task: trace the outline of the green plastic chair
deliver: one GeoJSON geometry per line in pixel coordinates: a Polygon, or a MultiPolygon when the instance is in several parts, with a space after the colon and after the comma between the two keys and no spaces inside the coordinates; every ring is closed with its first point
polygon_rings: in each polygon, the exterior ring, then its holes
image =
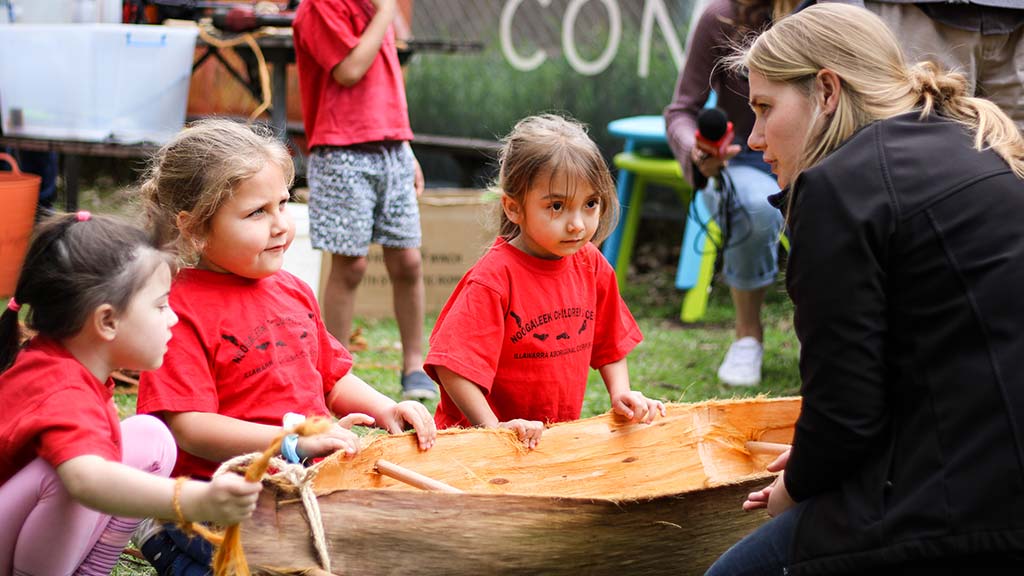
{"type": "MultiPolygon", "coordinates": [[[[688,207],[692,200],[693,190],[683,177],[680,165],[674,158],[646,156],[630,152],[622,152],[612,159],[618,170],[631,172],[634,178],[629,207],[622,207],[626,215],[620,244],[614,265],[619,285],[625,282],[634,247],[647,185],[654,184],[669,187],[677,193],[683,205],[688,207]]],[[[720,228],[712,219],[706,223],[706,232],[696,282],[692,288],[686,290],[680,310],[680,320],[688,324],[701,320],[705,314],[714,274],[716,257],[716,248],[721,238],[720,228]]],[[[782,237],[783,244],[788,250],[788,238],[782,237]]]]}
{"type": "Polygon", "coordinates": [[[622,207],[626,215],[621,241],[614,266],[619,284],[623,284],[626,279],[639,225],[646,189],[649,184],[663,185],[670,188],[676,192],[684,206],[688,206],[691,199],[692,189],[683,177],[680,165],[674,158],[644,156],[631,152],[624,152],[616,155],[613,160],[614,165],[621,171],[631,172],[634,178],[629,207],[622,207]]]}
{"type": "MultiPolygon", "coordinates": [[[[613,161],[618,170],[631,172],[634,178],[629,207],[625,209],[626,217],[615,264],[616,277],[620,285],[625,282],[634,247],[647,185],[654,184],[669,187],[677,193],[683,205],[688,207],[692,199],[693,190],[683,177],[680,165],[674,158],[644,156],[630,152],[623,152],[614,157],[613,161]]],[[[707,225],[707,237],[701,259],[697,283],[685,292],[680,313],[681,320],[688,323],[700,320],[705,313],[714,273],[716,254],[714,249],[721,236],[718,225],[711,220],[707,225]]]]}

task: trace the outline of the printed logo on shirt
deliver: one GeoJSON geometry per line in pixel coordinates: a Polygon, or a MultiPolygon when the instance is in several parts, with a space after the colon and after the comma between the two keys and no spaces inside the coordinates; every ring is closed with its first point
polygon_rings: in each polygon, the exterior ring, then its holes
{"type": "Polygon", "coordinates": [[[242,336],[225,333],[221,334],[221,339],[232,347],[231,362],[243,369],[243,378],[249,378],[258,375],[276,364],[285,365],[310,357],[309,348],[296,342],[308,338],[312,327],[309,320],[301,315],[270,318],[255,326],[248,335],[242,336]],[[294,342],[295,346],[290,346],[288,342],[294,342]]]}
{"type": "Polygon", "coordinates": [[[521,316],[511,309],[508,314],[516,324],[516,330],[509,338],[511,345],[526,344],[532,341],[535,347],[542,344],[546,347],[559,347],[554,349],[527,351],[514,353],[513,358],[519,360],[527,360],[551,358],[589,350],[592,346],[592,340],[571,344],[572,340],[584,334],[594,317],[594,310],[586,310],[580,307],[559,308],[524,321],[521,316]],[[557,326],[551,323],[559,321],[557,326]]]}
{"type": "MultiPolygon", "coordinates": [[[[594,310],[585,310],[580,307],[559,308],[550,312],[544,313],[524,322],[518,314],[510,310],[509,315],[515,322],[518,330],[509,338],[512,344],[520,343],[528,334],[540,341],[546,341],[552,334],[540,331],[541,328],[554,321],[580,319],[581,323],[575,334],[581,334],[586,330],[588,321],[592,321],[594,317],[594,310]]],[[[561,340],[570,339],[569,332],[564,331],[557,334],[555,340],[561,340]]]]}

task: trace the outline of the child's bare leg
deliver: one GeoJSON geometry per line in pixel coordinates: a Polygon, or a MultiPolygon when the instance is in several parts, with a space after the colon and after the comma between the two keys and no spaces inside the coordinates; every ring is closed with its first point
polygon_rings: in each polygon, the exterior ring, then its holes
{"type": "Polygon", "coordinates": [[[322,316],[328,331],[340,341],[343,346],[348,347],[354,313],[356,292],[367,268],[367,259],[363,257],[356,257],[336,254],[332,254],[331,267],[325,289],[322,316]]]}
{"type": "Polygon", "coordinates": [[[423,279],[421,254],[419,248],[403,249],[390,248],[384,247],[383,252],[385,265],[393,288],[394,308],[402,345],[403,359],[403,375],[415,371],[422,370],[423,365],[424,284],[423,279]]]}

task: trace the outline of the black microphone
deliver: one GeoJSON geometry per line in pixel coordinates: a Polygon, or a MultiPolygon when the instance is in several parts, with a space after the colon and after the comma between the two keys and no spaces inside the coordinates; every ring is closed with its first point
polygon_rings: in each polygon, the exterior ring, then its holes
{"type": "Polygon", "coordinates": [[[725,112],[718,108],[705,108],[697,116],[697,132],[696,136],[698,141],[715,150],[716,156],[724,156],[734,137],[733,123],[728,120],[725,112]]]}

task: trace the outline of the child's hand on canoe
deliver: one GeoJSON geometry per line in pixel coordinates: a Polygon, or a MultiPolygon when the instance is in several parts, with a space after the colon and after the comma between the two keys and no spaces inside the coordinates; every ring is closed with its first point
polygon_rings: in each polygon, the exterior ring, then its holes
{"type": "Polygon", "coordinates": [[[295,449],[301,459],[323,457],[340,450],[344,451],[347,458],[354,455],[360,451],[360,439],[355,433],[335,422],[326,432],[310,436],[301,436],[295,449]]]}
{"type": "Polygon", "coordinates": [[[634,422],[650,423],[658,416],[665,416],[666,410],[663,402],[647,398],[640,391],[627,391],[611,397],[612,408],[614,412],[634,422]]]}
{"type": "Polygon", "coordinates": [[[530,450],[535,449],[538,445],[545,426],[542,422],[522,419],[514,419],[506,422],[500,422],[497,427],[513,430],[517,433],[519,440],[523,442],[530,450]]]}
{"type": "Polygon", "coordinates": [[[419,450],[428,450],[433,446],[437,435],[436,425],[432,416],[423,404],[415,401],[403,401],[397,403],[383,416],[379,420],[377,425],[393,434],[399,434],[410,427],[416,432],[419,450]]]}

